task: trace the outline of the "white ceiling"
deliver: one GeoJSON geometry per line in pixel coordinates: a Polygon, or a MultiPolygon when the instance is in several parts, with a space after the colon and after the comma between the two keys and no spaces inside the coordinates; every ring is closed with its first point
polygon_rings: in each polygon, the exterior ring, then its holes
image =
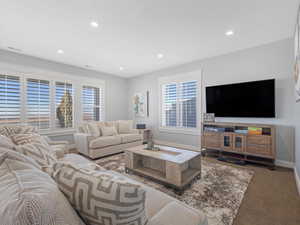
{"type": "Polygon", "coordinates": [[[91,69],[126,77],[131,77],[209,57],[227,53],[263,44],[293,36],[298,0],[0,0],[0,48],[8,50],[9,46],[22,50],[22,54],[25,54],[81,67],[90,65],[91,69]],[[234,29],[235,35],[228,37],[223,34],[230,29],[234,29]],[[99,22],[99,27],[95,29],[88,24],[94,20],[99,22]],[[165,56],[161,59],[156,58],[159,52],[165,56]],[[57,49],[62,49],[65,54],[58,54],[57,49]],[[120,71],[119,67],[124,67],[124,71],[120,71]]]}

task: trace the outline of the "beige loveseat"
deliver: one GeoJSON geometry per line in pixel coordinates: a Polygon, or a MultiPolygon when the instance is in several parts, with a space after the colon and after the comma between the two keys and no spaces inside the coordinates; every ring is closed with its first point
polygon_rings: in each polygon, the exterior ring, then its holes
{"type": "Polygon", "coordinates": [[[118,120],[120,121],[102,122],[94,122],[86,123],[81,125],[78,130],[79,132],[74,134],[74,136],[76,147],[80,153],[93,159],[117,153],[124,151],[124,149],[142,144],[142,135],[135,129],[133,129],[133,122],[130,120],[118,120]],[[110,133],[104,133],[105,129],[114,127],[114,132],[110,133]]]}

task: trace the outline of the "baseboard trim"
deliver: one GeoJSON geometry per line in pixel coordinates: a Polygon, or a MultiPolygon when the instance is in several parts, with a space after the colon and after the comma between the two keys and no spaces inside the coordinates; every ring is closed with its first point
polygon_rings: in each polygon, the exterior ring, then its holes
{"type": "Polygon", "coordinates": [[[297,171],[297,169],[298,168],[294,167],[294,172],[296,184],[298,191],[300,197],[300,179],[299,175],[297,171]]]}
{"type": "Polygon", "coordinates": [[[287,161],[283,160],[275,160],[275,165],[278,166],[282,167],[289,168],[293,169],[294,167],[294,162],[287,161]]]}

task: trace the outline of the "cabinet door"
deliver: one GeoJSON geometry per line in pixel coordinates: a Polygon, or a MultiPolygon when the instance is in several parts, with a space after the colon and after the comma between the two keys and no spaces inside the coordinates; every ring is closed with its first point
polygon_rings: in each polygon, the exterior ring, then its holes
{"type": "Polygon", "coordinates": [[[224,150],[228,150],[232,151],[233,149],[233,137],[232,133],[224,133],[220,136],[222,137],[221,140],[221,148],[224,150]]]}
{"type": "Polygon", "coordinates": [[[219,150],[221,146],[220,143],[220,133],[214,132],[204,132],[204,133],[202,137],[202,147],[210,149],[215,149],[219,150]]]}
{"type": "Polygon", "coordinates": [[[272,148],[272,140],[271,136],[261,135],[248,135],[247,140],[247,150],[246,150],[248,154],[251,154],[265,156],[273,157],[272,148]]]}
{"type": "Polygon", "coordinates": [[[243,152],[245,151],[246,141],[246,136],[244,135],[238,134],[234,134],[233,137],[233,150],[237,152],[243,152]]]}

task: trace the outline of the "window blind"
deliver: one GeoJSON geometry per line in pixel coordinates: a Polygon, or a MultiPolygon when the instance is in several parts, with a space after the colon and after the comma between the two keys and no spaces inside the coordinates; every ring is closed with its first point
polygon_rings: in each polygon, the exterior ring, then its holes
{"type": "Polygon", "coordinates": [[[40,129],[49,129],[50,127],[50,82],[45,80],[31,79],[27,79],[27,123],[40,129]]]}
{"type": "Polygon", "coordinates": [[[177,85],[175,84],[165,84],[167,85],[163,85],[162,94],[163,99],[162,110],[162,125],[168,127],[176,127],[177,125],[177,85]]]}
{"type": "Polygon", "coordinates": [[[89,86],[83,86],[82,93],[82,103],[83,121],[102,121],[103,119],[103,97],[102,88],[93,87],[89,86]]]}
{"type": "Polygon", "coordinates": [[[69,128],[73,127],[73,91],[72,84],[61,82],[55,82],[55,95],[56,115],[56,122],[55,124],[56,128],[69,128]]]}
{"type": "Polygon", "coordinates": [[[20,123],[21,121],[21,88],[20,81],[19,77],[6,75],[0,75],[0,123],[3,124],[13,124],[20,123]]]}
{"type": "Polygon", "coordinates": [[[179,128],[180,127],[195,128],[197,127],[197,112],[196,108],[197,100],[196,102],[197,92],[197,83],[196,81],[192,81],[190,82],[185,82],[179,83],[179,87],[180,93],[178,97],[179,111],[179,115],[180,115],[178,123],[179,128]]]}
{"type": "Polygon", "coordinates": [[[162,109],[161,116],[162,126],[165,127],[191,128],[197,128],[197,81],[189,81],[187,82],[183,82],[166,84],[162,85],[162,103],[161,107],[162,109]]]}

